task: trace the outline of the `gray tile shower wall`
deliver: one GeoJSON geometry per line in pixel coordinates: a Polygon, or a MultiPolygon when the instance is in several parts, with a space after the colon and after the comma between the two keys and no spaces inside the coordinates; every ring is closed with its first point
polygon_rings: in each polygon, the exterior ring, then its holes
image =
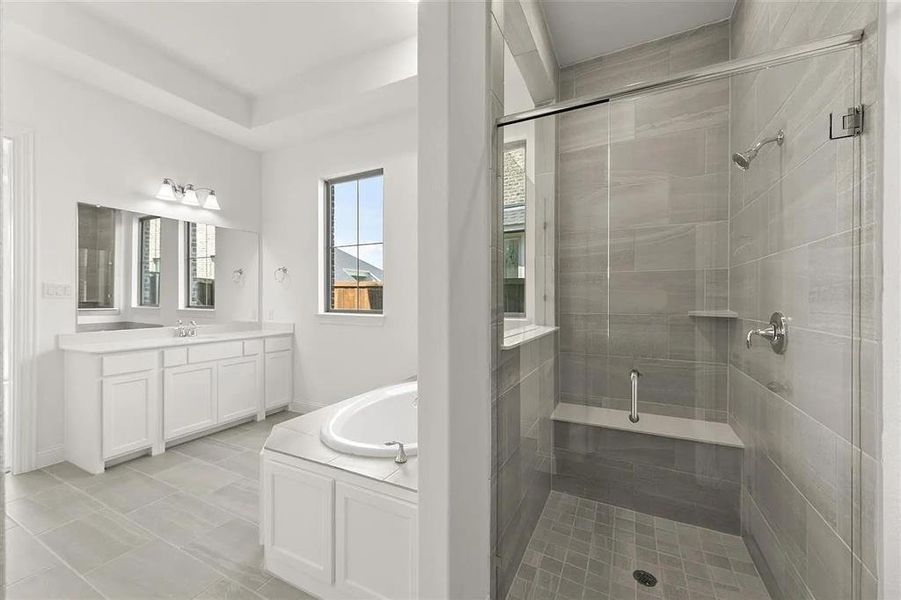
{"type": "MultiPolygon", "coordinates": [[[[689,317],[689,311],[727,309],[729,252],[728,138],[730,93],[728,81],[718,81],[565,114],[558,118],[558,266],[557,293],[560,346],[561,401],[621,409],[628,408],[630,394],[629,371],[634,367],[643,373],[638,410],[644,412],[715,421],[727,421],[728,322],[689,317]]],[[[729,23],[721,22],[565,68],[559,77],[560,99],[601,92],[643,80],[729,59],[729,23]]]]}
{"type": "Polygon", "coordinates": [[[742,449],[562,422],[555,422],[554,427],[555,459],[554,490],[646,513],[732,534],[740,534],[740,510],[742,449]]]}
{"type": "Polygon", "coordinates": [[[551,489],[553,441],[553,425],[550,418],[556,403],[556,336],[551,334],[509,350],[501,351],[499,369],[499,397],[496,405],[497,461],[496,483],[498,539],[497,555],[501,558],[498,567],[498,598],[505,597],[551,489]]]}
{"type": "Polygon", "coordinates": [[[732,79],[730,133],[734,151],[782,128],[787,136],[784,146],[763,149],[749,171],[732,170],[729,200],[729,307],[740,315],[730,335],[728,420],[745,443],[742,492],[743,534],[773,598],[831,600],[860,597],[856,588],[876,589],[876,495],[879,470],[879,402],[875,363],[879,352],[877,227],[875,221],[880,200],[875,175],[880,113],[876,84],[876,2],[846,2],[738,0],[732,19],[731,52],[733,59],[857,29],[866,30],[861,55],[845,51],[736,77],[732,79]],[[747,351],[741,335],[750,328],[761,326],[775,309],[791,318],[790,347],[784,356],[775,355],[764,345],[747,351]],[[862,101],[868,114],[865,134],[857,140],[828,141],[827,114],[862,101]],[[859,71],[861,85],[855,90],[855,71],[859,71]],[[860,161],[855,158],[855,144],[860,144],[860,161]]]}

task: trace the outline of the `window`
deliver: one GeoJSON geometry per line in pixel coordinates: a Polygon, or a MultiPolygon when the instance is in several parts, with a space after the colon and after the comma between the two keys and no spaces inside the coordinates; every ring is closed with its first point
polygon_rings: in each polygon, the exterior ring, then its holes
{"type": "Polygon", "coordinates": [[[327,261],[326,302],[327,312],[382,313],[384,280],[383,265],[383,171],[379,170],[326,182],[327,220],[327,261]]]}
{"type": "Polygon", "coordinates": [[[186,223],[186,262],[187,286],[186,308],[213,309],[215,305],[215,266],[216,244],[216,228],[211,225],[192,223],[186,223]]]}
{"type": "Polygon", "coordinates": [[[159,307],[160,276],[160,258],[161,254],[160,241],[161,218],[157,217],[144,217],[139,220],[139,285],[138,302],[139,306],[150,307],[159,307]]]}
{"type": "Polygon", "coordinates": [[[526,279],[526,186],[527,179],[526,164],[526,142],[517,141],[505,145],[503,161],[504,175],[503,189],[504,199],[503,219],[504,235],[503,247],[504,253],[504,304],[506,317],[525,317],[526,279]]]}
{"type": "Polygon", "coordinates": [[[82,204],[78,204],[78,309],[115,309],[115,278],[116,232],[117,215],[115,209],[82,204]]]}

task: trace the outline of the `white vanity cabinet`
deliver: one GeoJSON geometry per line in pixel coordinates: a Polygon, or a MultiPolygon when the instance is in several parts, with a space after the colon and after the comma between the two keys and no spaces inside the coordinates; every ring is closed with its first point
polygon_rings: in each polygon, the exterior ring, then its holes
{"type": "Polygon", "coordinates": [[[416,598],[418,586],[418,512],[416,492],[386,483],[282,454],[263,451],[261,499],[261,521],[266,569],[295,586],[325,600],[342,599],[372,599],[399,600],[416,598]]]}
{"type": "Polygon", "coordinates": [[[64,346],[66,389],[66,460],[91,473],[103,472],[108,461],[149,450],[154,454],[164,451],[167,443],[198,435],[250,417],[265,418],[266,412],[291,403],[293,390],[293,332],[252,336],[242,332],[233,336],[219,335],[216,340],[168,338],[164,340],[79,345],[68,340],[64,346]],[[154,347],[128,351],[129,346],[145,347],[152,342],[154,347]]]}

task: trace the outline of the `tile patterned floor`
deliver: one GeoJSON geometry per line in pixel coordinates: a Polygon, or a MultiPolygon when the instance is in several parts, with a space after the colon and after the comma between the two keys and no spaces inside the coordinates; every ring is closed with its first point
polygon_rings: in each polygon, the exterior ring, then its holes
{"type": "Polygon", "coordinates": [[[557,492],[551,492],[522,560],[507,600],[640,600],[648,599],[685,600],[770,600],[769,596],[741,538],[557,492]],[[653,588],[643,587],[633,579],[634,569],[644,569],[657,577],[659,583],[653,588]]]}
{"type": "Polygon", "coordinates": [[[262,568],[262,554],[257,527],[259,458],[258,453],[273,424],[298,415],[282,411],[261,422],[244,424],[176,447],[156,457],[143,457],[117,466],[96,477],[65,463],[23,475],[6,477],[6,598],[135,600],[145,598],[310,600],[309,596],[268,575],[262,568]]]}

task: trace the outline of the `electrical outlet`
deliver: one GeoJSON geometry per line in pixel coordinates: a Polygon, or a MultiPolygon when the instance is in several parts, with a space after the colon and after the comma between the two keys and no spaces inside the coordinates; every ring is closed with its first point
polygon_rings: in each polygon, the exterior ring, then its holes
{"type": "Polygon", "coordinates": [[[42,282],[42,297],[50,299],[64,299],[72,297],[72,285],[70,284],[50,282],[42,282]]]}

